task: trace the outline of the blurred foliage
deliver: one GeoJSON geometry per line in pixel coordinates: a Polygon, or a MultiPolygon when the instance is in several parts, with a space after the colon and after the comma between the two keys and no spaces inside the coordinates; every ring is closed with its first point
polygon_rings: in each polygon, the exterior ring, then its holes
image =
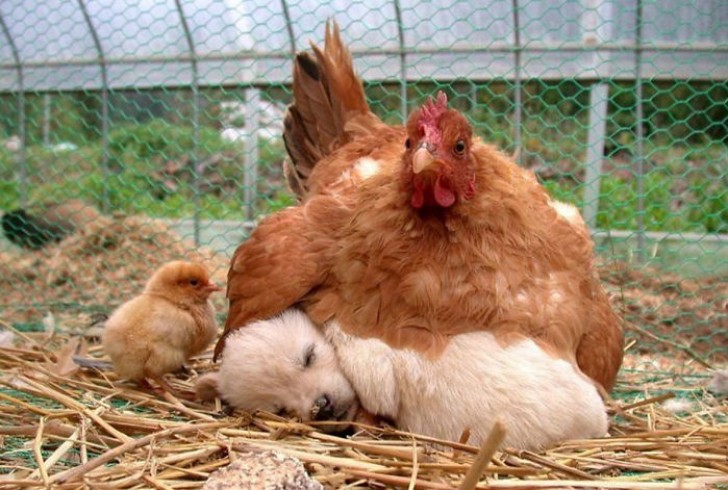
{"type": "MultiPolygon", "coordinates": [[[[101,99],[98,93],[26,94],[27,178],[27,203],[74,196],[113,210],[167,217],[191,216],[198,205],[203,218],[239,219],[246,214],[243,205],[244,144],[223,139],[221,129],[229,124],[239,127],[245,122],[242,114],[226,121],[221,105],[245,101],[243,87],[203,89],[200,94],[199,150],[195,160],[195,132],[191,122],[194,100],[186,90],[118,91],[109,94],[108,172],[102,170],[103,150],[100,134],[101,99]],[[60,148],[59,143],[73,143],[77,148],[60,148]],[[196,180],[193,168],[196,162],[200,177],[196,180]]],[[[639,210],[636,140],[636,84],[610,80],[607,134],[598,219],[599,228],[634,229],[640,212],[647,229],[665,231],[728,232],[728,105],[728,81],[651,81],[643,84],[644,148],[643,210],[639,210]]],[[[556,198],[581,205],[589,111],[589,83],[572,80],[525,80],[522,85],[521,149],[516,154],[523,165],[532,169],[556,198]]],[[[389,124],[402,122],[401,93],[406,90],[408,112],[441,89],[447,93],[452,105],[467,114],[481,138],[515,154],[514,130],[515,112],[513,83],[503,80],[477,83],[466,79],[450,82],[424,81],[404,86],[397,81],[365,85],[373,110],[389,124]]],[[[285,152],[280,139],[260,140],[256,212],[266,212],[295,203],[282,178],[281,165],[285,152]]],[[[19,157],[0,144],[0,208],[9,209],[19,205],[21,192],[19,157]]],[[[17,97],[0,94],[0,140],[18,133],[17,97]]],[[[286,86],[273,86],[262,91],[263,103],[275,101],[280,108],[291,99],[286,86]]]]}
{"type": "MultiPolygon", "coordinates": [[[[200,214],[203,218],[218,219],[238,219],[243,215],[241,186],[244,148],[241,143],[225,141],[215,129],[203,127],[199,130],[199,152],[197,160],[201,178],[195,182],[193,165],[194,129],[187,125],[175,125],[161,119],[154,119],[142,124],[120,126],[109,134],[108,172],[104,173],[102,165],[102,150],[99,141],[77,149],[60,152],[39,146],[29,146],[26,156],[28,199],[30,203],[62,199],[67,196],[78,197],[103,209],[105,198],[108,210],[162,217],[188,217],[193,215],[199,199],[200,214]],[[200,188],[199,195],[195,191],[195,184],[200,188]]],[[[17,168],[17,155],[0,148],[0,205],[4,209],[11,209],[19,205],[21,182],[13,169],[17,168]]],[[[267,171],[279,174],[284,151],[282,145],[263,140],[260,144],[260,172],[264,178],[267,171]]],[[[275,188],[273,192],[262,182],[257,192],[259,196],[258,212],[267,212],[293,203],[293,198],[275,188]]]]}

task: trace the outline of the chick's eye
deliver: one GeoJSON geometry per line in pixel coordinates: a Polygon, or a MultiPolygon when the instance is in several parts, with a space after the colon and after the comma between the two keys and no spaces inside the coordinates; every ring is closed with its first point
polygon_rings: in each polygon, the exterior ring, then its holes
{"type": "Polygon", "coordinates": [[[195,279],[193,279],[189,281],[189,283],[192,287],[196,287],[199,286],[200,283],[201,282],[195,279]]]}
{"type": "Polygon", "coordinates": [[[461,156],[465,153],[466,147],[466,143],[462,140],[458,140],[455,145],[454,144],[453,150],[456,155],[461,156]]]}
{"type": "Polygon", "coordinates": [[[315,346],[314,345],[310,345],[306,350],[304,355],[303,364],[304,368],[308,368],[311,367],[314,362],[316,358],[315,350],[315,346]]]}

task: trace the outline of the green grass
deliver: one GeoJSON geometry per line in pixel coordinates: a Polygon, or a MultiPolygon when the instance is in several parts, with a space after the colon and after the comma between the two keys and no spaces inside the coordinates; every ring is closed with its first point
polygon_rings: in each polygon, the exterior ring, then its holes
{"type": "MultiPolygon", "coordinates": [[[[603,229],[637,229],[638,216],[642,213],[644,226],[649,231],[728,233],[728,188],[725,183],[728,148],[723,145],[714,143],[689,146],[682,145],[666,146],[651,142],[647,146],[643,184],[643,210],[639,209],[639,195],[638,180],[634,171],[627,170],[603,175],[601,179],[599,209],[596,226],[603,229]]],[[[582,190],[584,185],[572,179],[565,178],[560,180],[545,180],[544,185],[555,198],[581,206],[583,202],[582,190]]]]}
{"type": "MultiPolygon", "coordinates": [[[[193,129],[188,126],[173,125],[162,120],[154,120],[146,124],[122,126],[110,133],[108,172],[104,173],[102,166],[102,151],[98,142],[71,151],[56,153],[39,146],[30,146],[27,151],[26,170],[28,203],[76,197],[102,208],[106,198],[109,210],[171,218],[193,216],[199,198],[200,216],[206,219],[240,219],[243,215],[243,187],[244,147],[223,140],[213,128],[201,128],[198,161],[206,166],[199,180],[200,193],[196,195],[193,165],[193,129]]],[[[284,151],[281,143],[264,141],[260,143],[259,182],[256,191],[259,197],[255,205],[258,212],[268,212],[292,204],[295,200],[282,188],[269,189],[269,177],[279,178],[284,151]]],[[[18,169],[17,157],[0,148],[0,208],[7,210],[20,206],[21,184],[18,169]]]]}
{"type": "MultiPolygon", "coordinates": [[[[108,173],[104,174],[101,167],[102,151],[97,140],[71,151],[54,152],[37,145],[28,148],[26,165],[28,202],[32,203],[74,196],[101,207],[106,198],[108,210],[159,217],[176,218],[193,216],[197,204],[203,219],[244,219],[243,186],[244,147],[221,139],[218,130],[203,126],[199,133],[198,163],[204,164],[197,194],[192,170],[194,145],[192,126],[154,119],[145,123],[119,126],[110,131],[108,173]]],[[[605,158],[597,226],[606,229],[635,229],[641,212],[647,231],[728,233],[728,193],[726,183],[728,148],[725,144],[707,139],[674,140],[662,133],[655,133],[644,145],[643,209],[639,210],[639,194],[634,139],[619,132],[609,139],[610,155],[605,158]]],[[[521,162],[536,171],[546,187],[556,199],[582,206],[586,130],[584,112],[575,101],[569,104],[562,102],[548,107],[525,105],[521,162]]],[[[256,213],[267,213],[295,203],[281,175],[281,163],[286,153],[281,141],[261,141],[259,151],[256,213]]],[[[512,121],[501,112],[503,108],[496,103],[493,107],[483,104],[465,109],[483,139],[507,149],[512,147],[512,121]]],[[[22,189],[19,181],[17,156],[0,147],[0,207],[7,210],[19,205],[22,189]]],[[[486,93],[491,100],[502,103],[502,94],[496,90],[486,93]]]]}

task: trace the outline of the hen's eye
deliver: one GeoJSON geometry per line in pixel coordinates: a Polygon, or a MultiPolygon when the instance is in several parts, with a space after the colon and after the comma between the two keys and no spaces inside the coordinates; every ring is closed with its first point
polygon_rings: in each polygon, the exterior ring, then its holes
{"type": "Polygon", "coordinates": [[[304,368],[309,368],[314,362],[316,357],[315,352],[315,347],[314,345],[310,345],[306,350],[304,355],[303,364],[304,368]]]}
{"type": "Polygon", "coordinates": [[[458,140],[453,148],[453,150],[456,155],[461,156],[465,153],[466,147],[465,142],[462,140],[458,140]]]}
{"type": "Polygon", "coordinates": [[[405,142],[405,145],[406,149],[410,149],[411,147],[411,139],[409,138],[407,138],[405,142]]]}

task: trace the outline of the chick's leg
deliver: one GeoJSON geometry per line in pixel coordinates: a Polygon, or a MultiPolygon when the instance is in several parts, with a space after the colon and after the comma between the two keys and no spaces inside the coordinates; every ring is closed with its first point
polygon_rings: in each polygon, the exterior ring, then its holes
{"type": "Polygon", "coordinates": [[[166,391],[170,393],[176,393],[174,388],[167,382],[163,375],[155,374],[156,373],[145,372],[146,378],[155,381],[163,391],[166,391]]]}
{"type": "Polygon", "coordinates": [[[182,393],[172,387],[164,377],[166,373],[171,373],[177,371],[186,361],[184,350],[174,345],[162,342],[155,342],[151,347],[149,356],[144,364],[143,374],[147,379],[155,381],[162,391],[184,399],[193,399],[193,394],[182,393]]]}
{"type": "Polygon", "coordinates": [[[153,391],[163,396],[167,393],[177,398],[187,400],[195,400],[195,394],[180,391],[172,387],[164,377],[164,375],[158,375],[160,374],[146,372],[145,375],[147,380],[151,379],[159,385],[159,388],[152,387],[145,379],[147,385],[150,386],[153,391]]]}

